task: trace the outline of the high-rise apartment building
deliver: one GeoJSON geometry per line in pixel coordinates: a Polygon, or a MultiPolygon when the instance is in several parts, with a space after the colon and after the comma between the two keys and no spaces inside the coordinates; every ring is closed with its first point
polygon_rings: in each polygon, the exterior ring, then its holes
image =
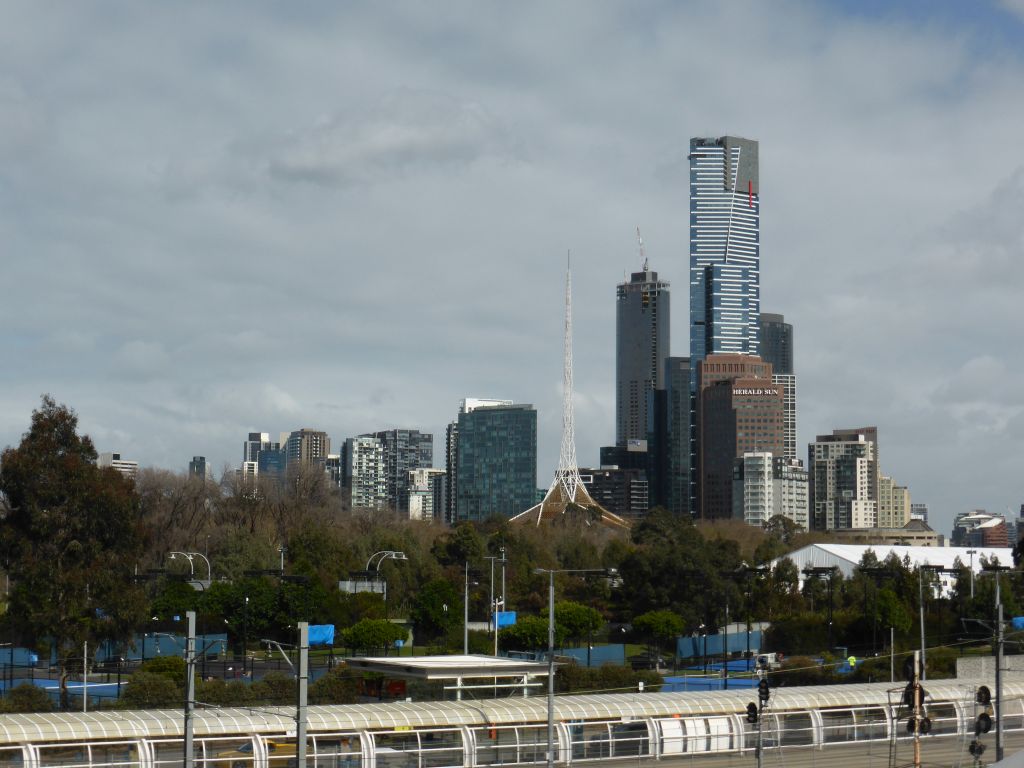
{"type": "Polygon", "coordinates": [[[698,373],[700,363],[709,355],[718,353],[759,354],[760,281],[759,246],[760,220],[758,142],[730,135],[717,138],[692,138],[690,142],[690,371],[690,422],[691,509],[697,509],[699,486],[697,417],[698,373]]]}
{"type": "Polygon", "coordinates": [[[431,521],[435,518],[435,481],[440,477],[444,476],[446,470],[438,468],[424,467],[409,470],[407,482],[408,492],[408,502],[407,513],[410,520],[431,521]]]}
{"type": "Polygon", "coordinates": [[[669,283],[659,280],[656,272],[651,271],[645,261],[641,272],[632,273],[630,281],[619,284],[617,288],[616,317],[616,444],[623,447],[628,440],[647,439],[653,389],[663,386],[665,361],[670,349],[670,318],[669,283]]]}
{"type": "Polygon", "coordinates": [[[350,504],[353,509],[383,509],[387,504],[387,482],[385,470],[382,443],[378,438],[369,436],[346,438],[341,457],[344,468],[344,486],[350,490],[350,504]]]}
{"type": "Polygon", "coordinates": [[[134,480],[138,472],[138,461],[123,459],[120,453],[111,452],[99,453],[96,463],[99,468],[111,467],[127,478],[134,480]]]}
{"type": "Polygon", "coordinates": [[[767,452],[748,452],[736,461],[734,470],[733,517],[752,525],[761,526],[773,517],[781,515],[791,520],[806,531],[808,526],[808,474],[800,461],[777,457],[767,452]]]}
{"type": "Polygon", "coordinates": [[[911,521],[911,497],[907,487],[896,484],[892,477],[880,474],[878,482],[878,528],[903,528],[911,521]]]}
{"type": "Polygon", "coordinates": [[[290,433],[285,448],[286,465],[289,469],[294,466],[308,466],[316,464],[323,466],[330,451],[330,440],[326,432],[308,428],[303,428],[290,433]]]}
{"type": "Polygon", "coordinates": [[[493,515],[510,517],[534,506],[537,492],[537,415],[532,405],[523,404],[465,406],[458,418],[457,483],[455,489],[455,520],[482,520],[493,515]]]}
{"type": "MultiPolygon", "coordinates": [[[[444,498],[443,515],[445,523],[452,524],[456,523],[456,512],[458,477],[458,420],[448,423],[446,430],[445,453],[446,467],[446,480],[444,486],[444,498]]],[[[459,414],[468,413],[477,407],[484,406],[512,405],[512,400],[475,398],[465,398],[460,403],[459,414]]]]}
{"type": "Polygon", "coordinates": [[[809,447],[808,469],[810,481],[810,511],[814,528],[821,530],[857,528],[874,528],[878,526],[878,456],[877,427],[834,430],[832,435],[819,435],[809,447]]]}
{"type": "Polygon", "coordinates": [[[403,513],[409,511],[409,471],[421,468],[431,467],[433,460],[433,435],[409,429],[392,429],[362,435],[366,437],[375,437],[380,440],[383,448],[384,469],[387,483],[386,504],[396,511],[403,513]]]}
{"type": "Polygon", "coordinates": [[[759,283],[759,179],[758,142],[726,135],[719,138],[693,138],[690,143],[690,356],[694,367],[709,354],[724,352],[758,355],[760,302],[759,283]]]}
{"type": "Polygon", "coordinates": [[[627,520],[635,521],[644,518],[649,507],[648,479],[645,470],[614,467],[602,467],[597,469],[579,468],[580,477],[591,498],[605,509],[627,520]]]}

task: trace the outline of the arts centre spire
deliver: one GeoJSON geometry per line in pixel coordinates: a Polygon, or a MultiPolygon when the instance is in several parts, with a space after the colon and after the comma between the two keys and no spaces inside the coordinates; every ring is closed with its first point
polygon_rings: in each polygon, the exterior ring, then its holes
{"type": "Polygon", "coordinates": [[[572,326],[571,265],[567,258],[565,298],[563,389],[563,426],[559,465],[552,483],[542,502],[511,519],[516,522],[540,525],[542,521],[561,519],[566,515],[578,516],[589,523],[598,523],[615,528],[630,528],[628,521],[604,509],[590,496],[582,482],[577,465],[574,434],[572,326]]]}

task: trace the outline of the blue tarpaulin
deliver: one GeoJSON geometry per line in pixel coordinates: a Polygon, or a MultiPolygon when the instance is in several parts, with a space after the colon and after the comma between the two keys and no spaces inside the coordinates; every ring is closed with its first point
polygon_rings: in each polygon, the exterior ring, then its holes
{"type": "Polygon", "coordinates": [[[324,645],[329,646],[333,646],[335,637],[335,629],[334,625],[309,625],[308,629],[309,633],[309,646],[315,646],[324,645]]]}
{"type": "Polygon", "coordinates": [[[1012,623],[1013,629],[1018,630],[1024,630],[1024,617],[1012,617],[1012,623]]]}
{"type": "Polygon", "coordinates": [[[499,611],[494,614],[496,626],[499,629],[512,626],[516,624],[517,614],[515,611],[499,611]]]}

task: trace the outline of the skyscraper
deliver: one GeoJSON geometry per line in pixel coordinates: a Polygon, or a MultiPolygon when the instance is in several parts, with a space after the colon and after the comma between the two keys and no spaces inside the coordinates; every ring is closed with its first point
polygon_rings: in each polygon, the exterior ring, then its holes
{"type": "MultiPolygon", "coordinates": [[[[457,520],[456,508],[457,504],[458,472],[459,423],[457,419],[447,425],[445,439],[445,462],[446,476],[443,512],[443,518],[446,523],[454,525],[457,520]]],[[[512,405],[513,400],[473,398],[465,398],[460,403],[459,414],[468,413],[478,407],[486,405],[512,405]]]]}
{"type": "Polygon", "coordinates": [[[409,510],[409,471],[417,469],[431,467],[433,462],[433,435],[409,429],[394,429],[362,435],[366,437],[375,437],[380,440],[383,448],[383,459],[387,488],[386,493],[388,506],[402,514],[409,510]]]}
{"type": "Polygon", "coordinates": [[[642,272],[632,273],[630,281],[617,286],[616,321],[616,444],[621,447],[629,440],[648,440],[649,413],[653,389],[661,387],[664,379],[664,364],[670,348],[669,330],[670,322],[669,283],[658,280],[657,273],[650,270],[645,259],[642,272]]]}
{"type": "Polygon", "coordinates": [[[693,138],[690,143],[690,355],[695,372],[700,361],[708,354],[724,352],[758,354],[758,321],[760,312],[759,271],[759,193],[758,142],[726,135],[720,138],[693,138]]]}
{"type": "Polygon", "coordinates": [[[307,428],[303,428],[290,433],[285,446],[286,464],[290,472],[292,467],[316,464],[323,466],[330,451],[330,440],[326,432],[307,428]]]}
{"type": "Polygon", "coordinates": [[[343,484],[350,490],[350,501],[352,509],[382,509],[387,503],[386,491],[387,485],[383,455],[383,446],[381,440],[371,435],[345,439],[341,457],[343,468],[343,484]]]}
{"type": "Polygon", "coordinates": [[[455,520],[483,520],[492,515],[512,516],[533,505],[537,491],[536,478],[537,443],[537,414],[532,405],[524,404],[482,405],[458,414],[457,483],[455,490],[455,520]]]}
{"type": "Polygon", "coordinates": [[[721,353],[758,354],[760,301],[759,226],[759,177],[758,142],[729,135],[717,138],[692,138],[690,142],[690,355],[691,366],[690,401],[691,509],[696,509],[699,491],[697,473],[697,378],[701,363],[707,355],[721,353]]]}
{"type": "Polygon", "coordinates": [[[794,367],[793,340],[793,326],[785,321],[782,314],[761,313],[759,320],[759,333],[760,357],[773,366],[773,381],[783,386],[785,394],[784,411],[784,458],[792,460],[797,458],[797,385],[794,367]]]}

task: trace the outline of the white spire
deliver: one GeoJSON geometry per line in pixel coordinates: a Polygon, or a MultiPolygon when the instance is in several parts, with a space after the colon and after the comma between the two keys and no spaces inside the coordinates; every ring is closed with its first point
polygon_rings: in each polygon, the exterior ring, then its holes
{"type": "Polygon", "coordinates": [[[573,369],[572,336],[571,273],[570,258],[567,254],[567,265],[565,297],[564,344],[563,396],[563,429],[559,463],[555,484],[561,484],[568,499],[575,500],[577,488],[582,484],[578,471],[574,435],[574,413],[573,398],[574,392],[573,369]]]}

